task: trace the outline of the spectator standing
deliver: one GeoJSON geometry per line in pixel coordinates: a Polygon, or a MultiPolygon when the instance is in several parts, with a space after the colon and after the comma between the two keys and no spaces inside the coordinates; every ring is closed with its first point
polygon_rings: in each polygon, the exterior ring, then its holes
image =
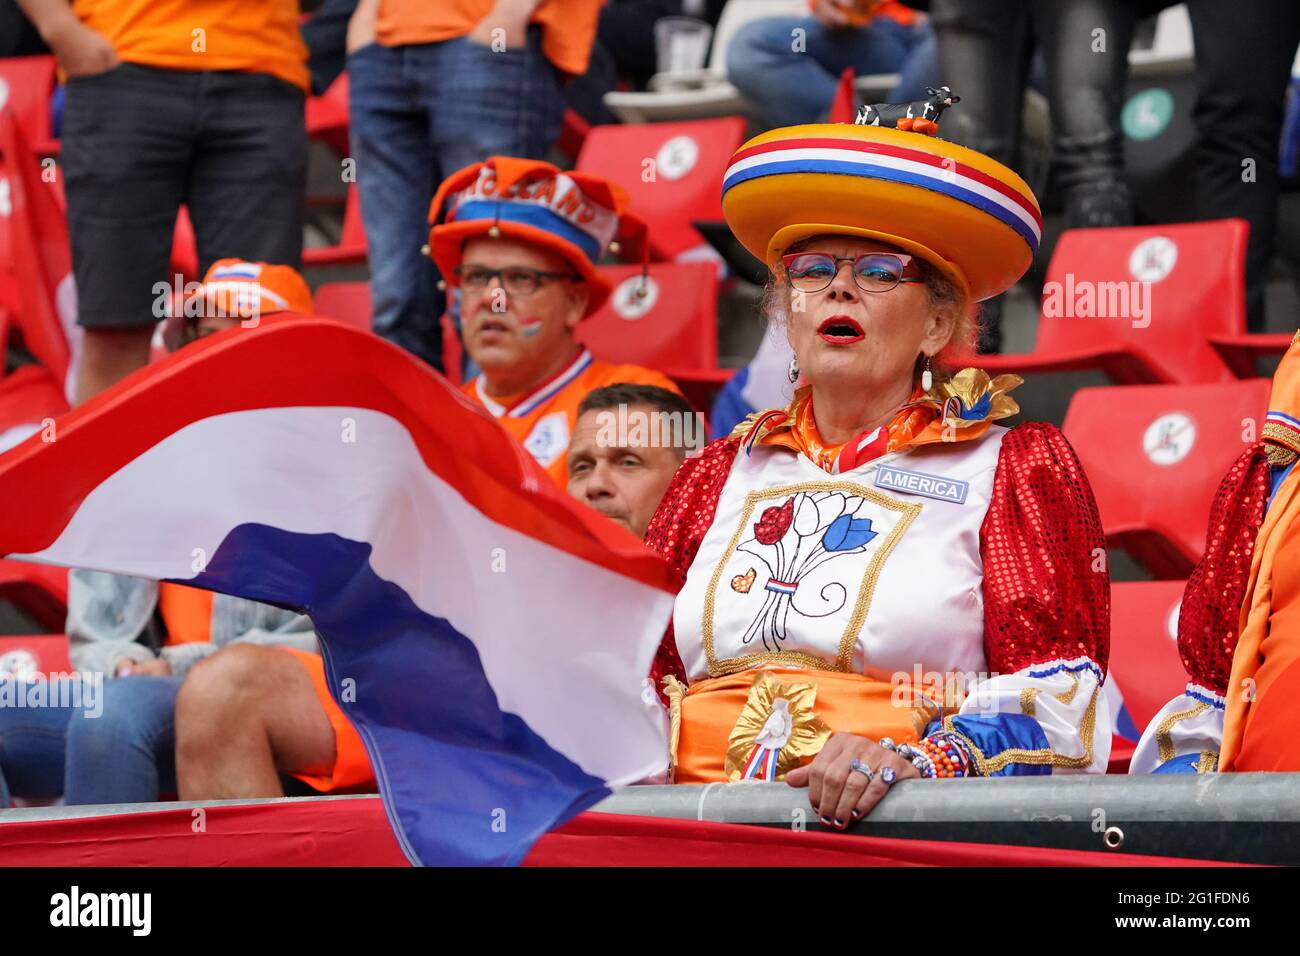
{"type": "Polygon", "coordinates": [[[157,316],[152,309],[154,284],[167,279],[176,217],[182,202],[189,207],[202,271],[222,257],[300,266],[306,145],[303,111],[309,80],[296,0],[19,0],[68,79],[61,156],[66,183],[69,232],[78,299],[78,322],[84,329],[76,391],[80,403],[145,364],[157,316]]]}
{"type": "Polygon", "coordinates": [[[562,78],[586,72],[601,0],[462,0],[452,3],[417,0],[362,0],[354,15],[348,40],[352,146],[367,237],[375,331],[441,369],[442,359],[438,319],[445,307],[433,265],[421,252],[427,231],[427,212],[437,184],[451,173],[495,154],[542,158],[558,136],[563,116],[562,78]]]}
{"type": "Polygon", "coordinates": [[[1218,0],[1189,0],[1187,5],[1192,25],[1196,64],[1197,99],[1193,115],[1197,131],[1196,219],[1243,217],[1250,223],[1246,262],[1247,320],[1251,332],[1264,331],[1265,284],[1276,231],[1279,187],[1278,156],[1288,80],[1300,37],[1300,4],[1270,0],[1243,0],[1229,4],[1218,0]]]}
{"type": "MultiPolygon", "coordinates": [[[[1028,0],[932,0],[930,9],[944,82],[962,97],[961,106],[944,116],[943,135],[1015,168],[1017,164],[1024,94],[1035,45],[1043,51],[1053,131],[1053,159],[1066,204],[1066,228],[1131,225],[1133,207],[1123,175],[1123,140],[1119,118],[1124,100],[1128,53],[1137,13],[1125,0],[1075,0],[1037,4],[1028,0]]],[[[979,352],[1000,352],[1002,347],[1000,299],[983,303],[979,352]]]]}
{"type": "Polygon", "coordinates": [[[755,105],[768,128],[817,122],[826,116],[842,70],[851,66],[858,75],[900,73],[900,79],[890,98],[893,102],[925,98],[927,86],[939,84],[933,35],[926,17],[892,0],[810,0],[812,17],[770,17],[747,23],[738,30],[727,49],[727,78],[755,105]]]}

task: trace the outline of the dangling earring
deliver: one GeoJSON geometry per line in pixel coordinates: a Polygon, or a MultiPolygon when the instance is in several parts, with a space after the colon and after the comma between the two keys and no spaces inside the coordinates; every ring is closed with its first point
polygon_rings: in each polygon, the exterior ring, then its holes
{"type": "Polygon", "coordinates": [[[792,384],[796,382],[799,376],[800,371],[797,357],[792,357],[788,371],[789,380],[792,384]]]}
{"type": "Polygon", "coordinates": [[[931,368],[931,357],[927,355],[923,372],[921,378],[921,386],[924,392],[929,392],[933,385],[933,378],[931,368]]]}

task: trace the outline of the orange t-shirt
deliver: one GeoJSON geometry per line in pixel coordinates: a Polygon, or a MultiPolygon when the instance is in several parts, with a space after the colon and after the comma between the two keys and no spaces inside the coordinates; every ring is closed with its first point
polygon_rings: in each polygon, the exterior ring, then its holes
{"type": "MultiPolygon", "coordinates": [[[[911,26],[916,20],[916,11],[895,0],[879,0],[873,5],[871,0],[860,0],[849,19],[850,25],[857,26],[864,26],[877,16],[885,16],[905,26],[911,26]]],[[[815,0],[808,0],[808,6],[811,11],[815,6],[815,0]]]]}
{"type": "Polygon", "coordinates": [[[483,405],[547,472],[561,489],[567,488],[567,452],[581,402],[591,390],[618,383],[641,384],[655,386],[680,394],[676,385],[663,374],[640,366],[615,364],[594,360],[588,350],[583,349],[573,362],[557,375],[528,394],[497,400],[486,395],[481,375],[465,383],[462,390],[483,405]]]}
{"type": "Polygon", "coordinates": [[[166,645],[211,641],[211,621],[214,593],[207,590],[166,582],[159,582],[159,609],[167,629],[166,645]]]}
{"type": "Polygon", "coordinates": [[[121,60],[145,66],[191,71],[239,71],[268,73],[309,92],[307,49],[299,30],[300,9],[297,0],[74,0],[73,10],[81,21],[111,42],[121,60]]]}
{"type": "MultiPolygon", "coordinates": [[[[465,35],[491,12],[495,0],[381,0],[375,28],[377,41],[386,47],[433,43],[465,35]]],[[[559,70],[572,75],[583,75],[586,71],[595,35],[599,10],[605,0],[541,0],[529,21],[542,27],[542,51],[559,70]]]]}

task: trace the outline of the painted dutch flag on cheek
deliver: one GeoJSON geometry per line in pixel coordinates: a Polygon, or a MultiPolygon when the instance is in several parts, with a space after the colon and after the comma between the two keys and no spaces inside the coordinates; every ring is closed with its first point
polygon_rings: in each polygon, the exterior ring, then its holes
{"type": "Polygon", "coordinates": [[[364,739],[398,840],[412,861],[434,864],[518,863],[538,837],[619,787],[660,772],[666,764],[665,721],[645,675],[673,608],[664,562],[612,523],[563,496],[500,427],[428,369],[374,336],[328,321],[272,318],[256,330],[236,329],[205,340],[139,373],[58,421],[57,441],[43,444],[37,436],[0,458],[0,552],[40,561],[187,583],[308,612],[317,627],[333,693],[364,739]]]}

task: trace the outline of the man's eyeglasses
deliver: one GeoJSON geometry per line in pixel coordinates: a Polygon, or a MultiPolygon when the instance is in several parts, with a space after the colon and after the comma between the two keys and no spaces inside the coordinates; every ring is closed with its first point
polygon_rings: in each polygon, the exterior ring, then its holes
{"type": "Polygon", "coordinates": [[[852,263],[852,273],[855,284],[864,292],[875,293],[888,291],[900,283],[915,283],[924,281],[910,266],[914,257],[906,254],[870,253],[854,257],[836,257],[823,253],[794,253],[782,256],[782,262],[791,285],[795,290],[807,293],[819,292],[829,287],[837,275],[842,262],[852,263]]]}
{"type": "Polygon", "coordinates": [[[509,267],[502,269],[492,269],[474,266],[466,267],[460,266],[454,270],[464,291],[470,293],[480,293],[494,279],[499,280],[502,286],[509,295],[524,297],[535,293],[544,280],[554,280],[581,281],[581,277],[573,274],[552,272],[523,267],[509,267]]]}

